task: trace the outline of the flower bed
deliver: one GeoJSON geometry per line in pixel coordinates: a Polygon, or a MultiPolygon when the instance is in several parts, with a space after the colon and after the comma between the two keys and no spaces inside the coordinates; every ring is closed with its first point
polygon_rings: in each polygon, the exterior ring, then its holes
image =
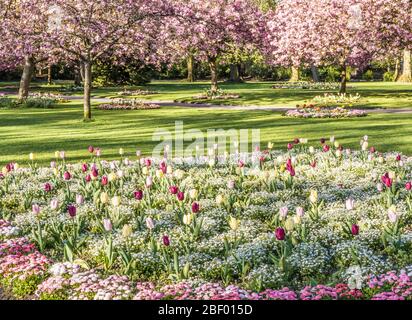
{"type": "Polygon", "coordinates": [[[290,110],[285,113],[285,116],[289,117],[302,118],[341,118],[362,117],[367,116],[367,112],[363,110],[351,109],[347,109],[340,107],[329,108],[325,107],[319,108],[321,107],[314,107],[306,106],[304,107],[300,107],[296,109],[290,110]]]}
{"type": "Polygon", "coordinates": [[[141,101],[137,99],[123,99],[119,98],[117,99],[111,99],[111,103],[102,104],[98,105],[96,109],[105,110],[138,110],[155,109],[159,109],[160,107],[159,105],[151,103],[146,103],[141,101]]]}
{"type": "Polygon", "coordinates": [[[139,90],[124,90],[120,92],[117,93],[118,95],[123,96],[142,96],[158,94],[160,92],[147,90],[137,89],[139,90]]]}
{"type": "Polygon", "coordinates": [[[216,156],[168,160],[143,158],[133,161],[124,157],[124,150],[120,149],[121,159],[113,162],[100,161],[95,148],[89,147],[90,161],[70,164],[64,159],[52,162],[50,168],[36,166],[33,160],[27,169],[13,162],[4,167],[0,176],[0,287],[17,298],[60,299],[294,299],[310,300],[331,299],[406,299],[412,298],[412,227],[412,158],[393,153],[380,154],[369,142],[366,136],[361,140],[361,150],[355,151],[345,148],[332,137],[329,142],[322,138],[320,145],[309,146],[306,139],[296,139],[287,145],[287,151],[266,150],[248,155],[216,156]]]}
{"type": "Polygon", "coordinates": [[[310,82],[302,81],[300,82],[278,82],[271,87],[274,89],[283,89],[314,90],[338,90],[340,87],[340,83],[330,82],[310,82]]]}

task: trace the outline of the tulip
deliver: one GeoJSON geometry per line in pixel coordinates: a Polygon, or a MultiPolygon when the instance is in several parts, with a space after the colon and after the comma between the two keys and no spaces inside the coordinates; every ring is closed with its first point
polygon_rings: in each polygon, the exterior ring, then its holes
{"type": "Polygon", "coordinates": [[[95,151],[97,157],[100,157],[101,155],[101,150],[98,148],[96,148],[95,151]]]}
{"type": "Polygon", "coordinates": [[[210,159],[208,163],[210,167],[213,167],[215,164],[215,159],[210,159]]]}
{"type": "Polygon", "coordinates": [[[125,165],[125,166],[129,166],[130,164],[130,162],[128,158],[125,158],[123,162],[125,165]]]}
{"type": "Polygon", "coordinates": [[[44,191],[46,192],[50,192],[52,189],[52,185],[49,183],[45,183],[44,186],[44,191]]]}
{"type": "Polygon", "coordinates": [[[60,157],[61,159],[65,159],[65,151],[60,151],[60,157]]]}
{"type": "Polygon", "coordinates": [[[148,176],[146,179],[146,187],[149,188],[152,186],[153,182],[153,180],[151,176],[148,176]]]}
{"type": "Polygon", "coordinates": [[[291,231],[294,229],[294,219],[291,217],[290,217],[286,220],[285,225],[286,230],[290,232],[291,231]]]}
{"type": "Polygon", "coordinates": [[[412,182],[407,182],[405,185],[406,190],[410,191],[412,188],[412,182]]]}
{"type": "Polygon", "coordinates": [[[272,150],[271,149],[273,148],[274,144],[272,142],[268,142],[268,149],[272,150]]]}
{"type": "Polygon", "coordinates": [[[93,146],[89,146],[88,148],[88,152],[91,153],[95,152],[94,151],[94,147],[93,146]]]}
{"type": "Polygon", "coordinates": [[[177,194],[177,198],[179,201],[183,201],[185,197],[183,192],[181,191],[180,190],[177,194]]]}
{"type": "Polygon", "coordinates": [[[70,173],[66,171],[63,176],[64,180],[68,181],[69,180],[71,179],[71,174],[70,173]]]}
{"type": "Polygon", "coordinates": [[[97,178],[98,176],[98,170],[95,168],[94,167],[91,171],[91,175],[93,178],[97,178]]]}
{"type": "Polygon", "coordinates": [[[185,225],[189,225],[191,223],[192,219],[192,214],[185,214],[183,217],[183,222],[185,225]]]}
{"type": "Polygon", "coordinates": [[[87,176],[86,174],[85,180],[86,182],[90,182],[91,181],[91,177],[89,173],[87,176]]]}
{"type": "Polygon", "coordinates": [[[309,198],[310,202],[315,203],[317,202],[318,198],[318,194],[316,190],[312,190],[311,189],[309,198]]]}
{"type": "Polygon", "coordinates": [[[39,205],[37,204],[33,204],[32,206],[32,210],[33,214],[37,214],[36,215],[40,213],[41,210],[39,205]]]}
{"type": "Polygon", "coordinates": [[[113,227],[112,223],[110,219],[103,219],[103,223],[104,229],[108,232],[112,231],[113,227]]]}
{"type": "Polygon", "coordinates": [[[152,218],[148,217],[147,219],[146,217],[146,225],[149,230],[155,229],[154,228],[154,220],[153,222],[152,218]]]}
{"type": "Polygon", "coordinates": [[[106,176],[102,176],[101,180],[101,184],[104,186],[106,186],[108,183],[108,177],[106,176]]]}
{"type": "Polygon", "coordinates": [[[368,141],[368,136],[366,134],[363,138],[364,141],[368,141]]]}
{"type": "Polygon", "coordinates": [[[57,210],[59,206],[59,203],[57,199],[52,199],[50,202],[50,206],[52,210],[57,210]]]}
{"type": "Polygon", "coordinates": [[[198,213],[200,211],[200,207],[198,203],[196,202],[195,201],[192,205],[192,212],[194,213],[198,213]]]}
{"type": "Polygon", "coordinates": [[[32,153],[29,154],[29,158],[32,162],[34,159],[34,154],[32,153]]]}
{"type": "Polygon", "coordinates": [[[229,220],[229,225],[232,230],[235,231],[239,228],[240,224],[240,220],[237,219],[231,216],[229,220]]]}
{"type": "Polygon", "coordinates": [[[235,181],[231,180],[230,179],[227,183],[227,184],[228,189],[232,189],[231,190],[235,188],[235,181]]]}
{"type": "Polygon", "coordinates": [[[311,146],[309,147],[309,151],[312,155],[315,151],[315,150],[313,146],[311,146]]]}
{"type": "Polygon", "coordinates": [[[327,141],[326,140],[325,138],[321,138],[320,141],[321,144],[323,144],[327,141]]]}
{"type": "Polygon", "coordinates": [[[76,204],[79,205],[83,204],[84,202],[84,198],[81,194],[77,194],[76,197],[76,204]]]}
{"type": "Polygon", "coordinates": [[[136,150],[136,156],[139,158],[141,155],[141,151],[140,150],[136,150]]]}
{"type": "Polygon", "coordinates": [[[346,209],[348,210],[352,210],[354,207],[354,200],[352,199],[347,199],[346,202],[346,209]]]}
{"type": "Polygon", "coordinates": [[[83,163],[82,166],[82,172],[86,172],[88,169],[88,165],[85,163],[83,163]]]}
{"type": "Polygon", "coordinates": [[[384,191],[383,190],[383,184],[382,183],[378,183],[377,186],[377,190],[380,192],[384,191]]]}
{"type": "Polygon", "coordinates": [[[286,207],[281,207],[279,213],[281,218],[285,218],[286,217],[288,212],[288,208],[286,207]]]}
{"type": "Polygon", "coordinates": [[[198,190],[196,189],[192,189],[189,191],[189,195],[191,199],[196,199],[198,196],[198,190]]]}
{"type": "Polygon", "coordinates": [[[280,241],[285,240],[285,230],[282,228],[280,227],[276,229],[275,232],[276,239],[280,241]]]}
{"type": "Polygon", "coordinates": [[[145,161],[145,165],[148,167],[152,166],[151,165],[151,160],[148,158],[146,158],[145,161]]]}
{"type": "Polygon", "coordinates": [[[299,144],[300,142],[299,138],[295,138],[294,140],[294,144],[299,144]]]}
{"type": "Polygon", "coordinates": [[[162,238],[163,245],[167,247],[170,245],[170,240],[168,236],[166,235],[165,234],[162,238]]]}
{"type": "Polygon", "coordinates": [[[134,192],[134,196],[136,200],[142,200],[143,196],[143,191],[141,190],[136,191],[134,192]]]}
{"type": "Polygon", "coordinates": [[[292,143],[288,143],[287,145],[287,149],[289,150],[293,149],[293,144],[292,143]]]}
{"type": "Polygon", "coordinates": [[[355,224],[352,224],[351,231],[352,235],[353,235],[355,236],[359,234],[359,226],[355,224]]]}
{"type": "Polygon", "coordinates": [[[245,165],[245,163],[243,161],[239,160],[238,162],[238,166],[239,168],[243,168],[245,165]]]}
{"type": "Polygon", "coordinates": [[[168,165],[167,168],[166,173],[168,174],[172,174],[173,173],[173,169],[172,166],[168,165]]]}
{"type": "Polygon", "coordinates": [[[68,205],[67,209],[68,211],[69,216],[73,218],[76,216],[77,209],[76,208],[74,205],[68,205]]]}
{"type": "Polygon", "coordinates": [[[59,151],[55,151],[54,155],[56,157],[54,158],[59,158],[60,152],[59,151]]]}
{"type": "Polygon", "coordinates": [[[114,207],[118,207],[120,205],[121,199],[119,196],[114,196],[111,200],[111,202],[114,207]]]}
{"type": "Polygon", "coordinates": [[[339,148],[340,147],[340,143],[337,141],[335,141],[334,144],[335,148],[339,148]]]}
{"type": "Polygon", "coordinates": [[[216,203],[217,205],[221,205],[223,202],[224,201],[224,197],[221,195],[217,195],[216,199],[216,203]]]}
{"type": "Polygon", "coordinates": [[[296,215],[300,217],[303,217],[304,215],[304,209],[301,207],[297,207],[296,210],[296,215]]]}
{"type": "Polygon", "coordinates": [[[370,153],[375,153],[376,151],[375,147],[371,147],[370,149],[370,153]]]}
{"type": "Polygon", "coordinates": [[[325,144],[322,149],[324,153],[325,152],[328,152],[330,150],[330,146],[326,144],[325,144]]]}
{"type": "Polygon", "coordinates": [[[120,156],[124,155],[124,150],[125,149],[121,148],[119,150],[119,155],[122,155],[120,156]]]}
{"type": "Polygon", "coordinates": [[[297,225],[301,223],[301,217],[299,216],[294,216],[293,219],[294,223],[297,224],[297,225]]]}
{"type": "Polygon", "coordinates": [[[317,163],[315,160],[311,162],[310,165],[312,168],[316,168],[317,163]]]}
{"type": "Polygon", "coordinates": [[[108,203],[109,199],[109,197],[107,193],[106,192],[102,192],[100,195],[100,199],[101,203],[106,204],[108,203]]]}
{"type": "Polygon", "coordinates": [[[55,161],[51,161],[50,163],[50,167],[52,168],[56,168],[56,162],[55,161]]]}
{"type": "Polygon", "coordinates": [[[122,236],[125,238],[129,238],[132,233],[132,228],[129,224],[125,224],[122,229],[122,236]]]}
{"type": "Polygon", "coordinates": [[[396,213],[396,208],[393,204],[388,210],[388,217],[390,221],[390,222],[394,223],[398,220],[397,211],[396,213]]]}
{"type": "Polygon", "coordinates": [[[361,148],[362,148],[362,151],[366,151],[367,150],[369,145],[367,141],[363,141],[361,148]]]}

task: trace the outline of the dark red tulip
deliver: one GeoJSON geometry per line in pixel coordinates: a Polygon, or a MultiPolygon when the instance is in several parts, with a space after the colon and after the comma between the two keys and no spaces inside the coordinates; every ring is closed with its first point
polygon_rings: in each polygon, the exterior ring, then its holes
{"type": "Polygon", "coordinates": [[[299,144],[300,142],[299,138],[295,138],[294,141],[295,144],[299,144]]]}
{"type": "Polygon", "coordinates": [[[170,193],[174,195],[178,193],[179,190],[177,186],[170,186],[169,189],[170,193]]]}
{"type": "Polygon", "coordinates": [[[244,162],[240,160],[238,163],[238,167],[243,168],[245,164],[244,163],[244,162]]]}
{"type": "Polygon", "coordinates": [[[183,201],[185,197],[184,198],[184,193],[180,191],[180,192],[177,193],[177,198],[179,201],[183,201]]]}
{"type": "Polygon", "coordinates": [[[46,192],[50,192],[52,189],[52,187],[50,183],[45,183],[44,187],[44,191],[46,192]]]}
{"type": "Polygon", "coordinates": [[[198,203],[196,202],[195,201],[192,205],[192,212],[194,213],[198,213],[200,211],[200,207],[198,203]]]}
{"type": "Polygon", "coordinates": [[[284,240],[285,240],[285,230],[282,228],[280,227],[276,229],[275,232],[276,239],[281,241],[284,240]]]}
{"type": "Polygon", "coordinates": [[[389,174],[387,173],[385,173],[381,178],[382,183],[386,185],[385,186],[389,188],[391,187],[393,182],[391,178],[389,178],[389,174]]]}
{"type": "Polygon", "coordinates": [[[375,147],[371,147],[370,150],[371,153],[375,153],[376,151],[375,147]]]}
{"type": "Polygon", "coordinates": [[[143,196],[143,191],[141,190],[136,191],[134,192],[134,196],[136,200],[142,200],[143,196]]]}
{"type": "Polygon", "coordinates": [[[69,205],[67,208],[69,216],[73,218],[74,217],[76,216],[76,211],[77,211],[75,206],[73,205],[69,205]]]}
{"type": "Polygon", "coordinates": [[[396,161],[401,161],[401,156],[399,153],[396,158],[396,161]]]}
{"type": "Polygon", "coordinates": [[[341,145],[339,145],[338,150],[343,151],[343,146],[341,145]]]}
{"type": "Polygon", "coordinates": [[[64,178],[64,180],[70,180],[71,178],[71,174],[69,172],[65,172],[63,176],[64,178]]]}
{"type": "Polygon", "coordinates": [[[163,241],[164,246],[169,246],[170,244],[170,240],[168,236],[166,235],[165,234],[162,238],[162,243],[163,241]]]}
{"type": "Polygon", "coordinates": [[[104,186],[106,186],[108,183],[108,177],[106,176],[102,176],[101,180],[101,184],[104,186]]]}
{"type": "Polygon", "coordinates": [[[412,188],[412,183],[411,182],[407,182],[405,185],[406,190],[410,191],[412,188]]]}
{"type": "Polygon", "coordinates": [[[353,224],[351,228],[351,231],[352,235],[356,236],[357,235],[359,234],[359,226],[355,224],[353,224]]]}
{"type": "Polygon", "coordinates": [[[85,163],[83,163],[82,166],[82,172],[86,172],[88,169],[88,165],[85,163]]]}
{"type": "Polygon", "coordinates": [[[161,162],[160,165],[160,167],[161,171],[165,174],[167,171],[167,166],[165,162],[161,162]]]}
{"type": "Polygon", "coordinates": [[[326,140],[325,138],[321,138],[320,141],[321,144],[323,144],[327,141],[326,140]]]}
{"type": "Polygon", "coordinates": [[[323,149],[323,152],[328,152],[330,150],[330,146],[326,144],[325,144],[322,149],[323,149]]]}
{"type": "Polygon", "coordinates": [[[151,165],[151,160],[147,158],[146,160],[145,158],[145,165],[148,167],[152,166],[151,165]]]}

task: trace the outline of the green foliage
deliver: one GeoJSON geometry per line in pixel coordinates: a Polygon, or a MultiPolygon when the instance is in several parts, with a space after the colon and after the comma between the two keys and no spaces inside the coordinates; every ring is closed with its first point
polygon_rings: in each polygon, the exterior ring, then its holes
{"type": "Polygon", "coordinates": [[[374,74],[372,70],[368,70],[362,75],[362,79],[368,81],[370,81],[374,79],[374,74]]]}
{"type": "Polygon", "coordinates": [[[384,73],[383,80],[386,82],[393,82],[394,80],[394,73],[389,71],[388,71],[384,73]]]}

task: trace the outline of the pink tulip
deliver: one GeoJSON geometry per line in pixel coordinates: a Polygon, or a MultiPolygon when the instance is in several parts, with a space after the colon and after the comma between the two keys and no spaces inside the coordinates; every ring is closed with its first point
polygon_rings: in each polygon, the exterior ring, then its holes
{"type": "Polygon", "coordinates": [[[50,163],[50,167],[53,168],[57,167],[56,166],[56,162],[55,161],[51,161],[50,163]]]}
{"type": "Polygon", "coordinates": [[[112,223],[110,219],[103,219],[103,225],[105,230],[109,232],[112,231],[113,227],[112,223]]]}
{"type": "Polygon", "coordinates": [[[174,195],[177,194],[179,190],[177,186],[171,186],[169,189],[170,193],[174,195]]]}
{"type": "Polygon", "coordinates": [[[287,216],[288,212],[288,208],[286,207],[281,207],[280,210],[280,217],[285,218],[287,216]]]}
{"type": "Polygon", "coordinates": [[[405,185],[406,190],[410,191],[412,188],[412,183],[411,182],[407,182],[405,185]]]}
{"type": "Polygon", "coordinates": [[[68,181],[69,180],[71,179],[71,174],[70,173],[66,171],[63,176],[64,180],[68,181]]]}
{"type": "Polygon", "coordinates": [[[296,209],[296,213],[299,217],[303,217],[304,215],[304,209],[301,207],[297,207],[296,209]]]}
{"type": "Polygon", "coordinates": [[[101,184],[104,186],[106,186],[108,183],[108,177],[106,176],[102,176],[101,180],[101,184]]]}
{"type": "Polygon", "coordinates": [[[146,158],[145,161],[145,165],[148,167],[152,166],[151,165],[151,160],[148,158],[146,158]]]}
{"type": "Polygon", "coordinates": [[[49,183],[45,183],[44,187],[44,191],[46,192],[50,192],[52,189],[52,185],[49,183]]]}
{"type": "Polygon", "coordinates": [[[148,217],[146,220],[146,225],[149,230],[155,229],[154,228],[154,223],[152,219],[153,218],[148,217]]]}
{"type": "Polygon", "coordinates": [[[330,150],[330,146],[326,144],[325,144],[322,149],[324,153],[325,152],[328,152],[330,150]]]}
{"type": "Polygon", "coordinates": [[[89,146],[88,148],[88,152],[91,153],[95,152],[94,151],[94,147],[93,146],[89,146]]]}
{"type": "Polygon", "coordinates": [[[351,231],[352,235],[356,236],[357,235],[359,234],[359,226],[355,224],[353,224],[351,228],[351,231]]]}
{"type": "Polygon", "coordinates": [[[50,206],[52,210],[57,210],[58,206],[59,208],[59,203],[57,199],[52,199],[50,202],[50,206]]]}
{"type": "Polygon", "coordinates": [[[86,172],[88,169],[88,165],[85,163],[83,163],[82,166],[82,172],[86,172]]]}
{"type": "Polygon", "coordinates": [[[79,205],[83,204],[84,202],[84,198],[81,194],[77,194],[76,197],[76,204],[79,205]]]}
{"type": "Polygon", "coordinates": [[[89,173],[87,176],[86,174],[85,180],[86,182],[90,182],[91,181],[91,177],[89,173]]]}
{"type": "Polygon", "coordinates": [[[153,182],[153,180],[151,176],[148,176],[146,179],[146,187],[150,188],[152,186],[153,182]]]}
{"type": "Polygon", "coordinates": [[[287,149],[289,150],[293,149],[293,144],[292,143],[288,143],[287,145],[287,149]]]}
{"type": "Polygon", "coordinates": [[[40,213],[40,209],[41,210],[39,205],[37,204],[33,204],[32,206],[32,210],[33,214],[37,214],[36,215],[40,213]]]}
{"type": "Polygon", "coordinates": [[[177,193],[177,198],[179,201],[183,201],[185,197],[184,198],[184,193],[180,191],[180,192],[177,193]]]}
{"type": "Polygon", "coordinates": [[[95,151],[97,157],[100,157],[101,155],[101,149],[100,148],[96,148],[95,151]]]}

